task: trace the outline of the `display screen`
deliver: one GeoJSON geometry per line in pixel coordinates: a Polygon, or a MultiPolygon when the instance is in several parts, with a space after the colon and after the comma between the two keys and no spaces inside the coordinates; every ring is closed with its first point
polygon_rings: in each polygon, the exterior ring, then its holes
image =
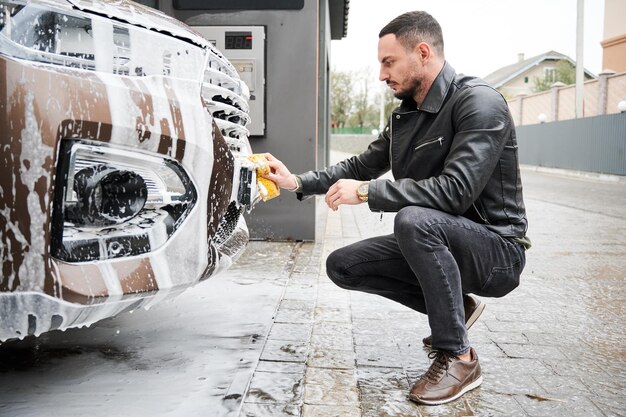
{"type": "Polygon", "coordinates": [[[225,49],[252,49],[252,32],[225,32],[225,49]]]}
{"type": "Polygon", "coordinates": [[[213,0],[209,1],[203,0],[174,0],[173,5],[175,10],[301,10],[304,6],[304,0],[213,0]]]}

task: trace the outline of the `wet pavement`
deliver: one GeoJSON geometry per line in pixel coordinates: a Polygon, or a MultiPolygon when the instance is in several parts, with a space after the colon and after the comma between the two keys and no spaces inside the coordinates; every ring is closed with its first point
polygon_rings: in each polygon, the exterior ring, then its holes
{"type": "Polygon", "coordinates": [[[0,345],[0,416],[232,416],[373,417],[396,416],[626,416],[626,323],[626,180],[611,181],[553,175],[524,168],[523,181],[533,247],[529,252],[520,287],[503,299],[482,299],[488,307],[468,335],[480,358],[484,379],[482,386],[456,401],[442,406],[418,406],[406,400],[409,387],[430,364],[420,340],[429,333],[426,317],[377,296],[340,290],[325,277],[324,260],[330,251],[358,240],[392,231],[393,214],[371,214],[364,205],[329,212],[320,204],[317,243],[284,243],[252,242],[244,255],[230,270],[165,303],[100,322],[90,328],[50,333],[39,338],[0,345]]]}

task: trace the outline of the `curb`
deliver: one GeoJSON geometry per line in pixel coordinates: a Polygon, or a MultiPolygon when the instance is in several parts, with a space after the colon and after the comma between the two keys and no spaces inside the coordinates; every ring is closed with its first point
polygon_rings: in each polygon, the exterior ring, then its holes
{"type": "Polygon", "coordinates": [[[530,171],[555,175],[575,178],[617,183],[626,183],[626,176],[600,173],[585,171],[580,171],[557,168],[544,167],[538,166],[520,164],[520,169],[530,171]]]}

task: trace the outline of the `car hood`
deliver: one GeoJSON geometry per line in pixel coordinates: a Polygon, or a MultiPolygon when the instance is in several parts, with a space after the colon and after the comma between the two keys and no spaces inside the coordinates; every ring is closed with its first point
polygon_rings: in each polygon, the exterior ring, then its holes
{"type": "Polygon", "coordinates": [[[200,35],[179,21],[161,12],[149,7],[126,0],[117,0],[104,2],[100,0],[65,0],[70,4],[77,9],[116,19],[127,23],[174,36],[188,41],[204,48],[211,48],[211,44],[200,35]]]}

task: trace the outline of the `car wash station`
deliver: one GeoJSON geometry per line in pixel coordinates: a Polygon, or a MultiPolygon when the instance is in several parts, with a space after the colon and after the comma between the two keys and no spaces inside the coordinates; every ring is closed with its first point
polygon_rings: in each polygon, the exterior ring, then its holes
{"type": "MultiPolygon", "coordinates": [[[[346,37],[349,0],[216,0],[208,1],[196,0],[148,1],[139,2],[157,9],[189,25],[217,47],[236,68],[250,90],[250,143],[254,152],[269,152],[287,163],[292,172],[297,173],[327,166],[330,134],[330,110],[329,81],[331,41],[346,37]]],[[[251,238],[275,240],[315,240],[315,198],[300,202],[291,193],[283,192],[279,197],[258,206],[246,216],[251,238]]]]}
{"type": "MultiPolygon", "coordinates": [[[[431,333],[428,316],[368,291],[368,276],[361,281],[364,291],[349,291],[333,282],[332,264],[338,249],[365,240],[383,262],[395,262],[368,239],[393,233],[396,213],[370,211],[368,204],[342,204],[339,210],[328,209],[322,196],[301,201],[284,189],[277,198],[253,197],[252,188],[269,167],[256,162],[268,151],[286,164],[294,174],[323,168],[354,152],[344,152],[339,135],[331,142],[331,41],[347,37],[350,0],[140,0],[141,6],[130,0],[0,0],[0,393],[0,416],[128,417],[404,417],[441,415],[548,416],[624,416],[625,400],[626,179],[622,176],[525,165],[521,170],[533,244],[518,290],[506,297],[483,297],[486,310],[469,334],[481,357],[485,382],[451,402],[434,406],[408,401],[412,384],[434,378],[432,371],[456,377],[447,353],[424,373],[434,356],[423,340],[431,333]]],[[[625,112],[523,126],[541,150],[555,149],[559,157],[572,157],[551,139],[564,140],[590,158],[612,138],[626,138],[625,112]],[[594,138],[587,149],[571,138],[578,134],[594,138]]],[[[351,17],[353,23],[363,7],[371,14],[400,2],[352,2],[351,17]]],[[[514,267],[494,267],[486,283],[514,267]]],[[[368,31],[382,29],[367,18],[368,31]]],[[[547,92],[553,103],[560,87],[547,92]]]]}

